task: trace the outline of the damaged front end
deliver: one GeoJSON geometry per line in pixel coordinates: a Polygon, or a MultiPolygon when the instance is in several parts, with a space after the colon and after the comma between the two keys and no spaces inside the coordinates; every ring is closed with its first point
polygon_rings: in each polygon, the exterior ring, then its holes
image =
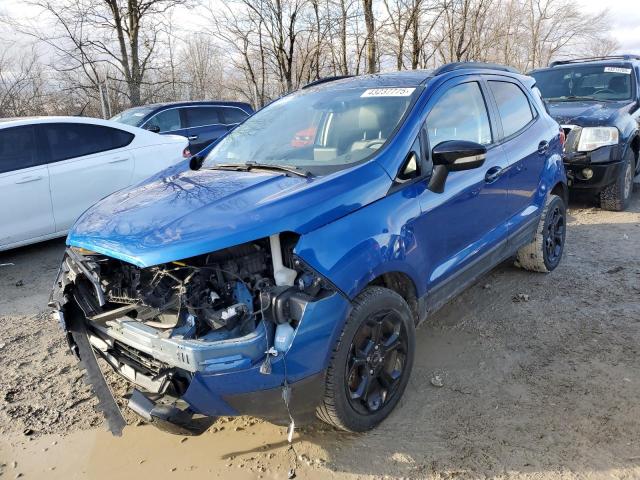
{"type": "Polygon", "coordinates": [[[50,306],[56,310],[73,352],[80,357],[113,433],[118,434],[124,426],[124,421],[95,359],[101,358],[135,387],[127,405],[146,420],[171,433],[198,434],[207,429],[217,415],[253,414],[275,421],[286,421],[294,411],[310,413],[315,407],[317,392],[307,386],[297,402],[290,404],[290,385],[319,384],[323,371],[339,319],[344,319],[349,303],[328,281],[307,267],[293,252],[298,235],[285,233],[203,255],[148,267],[139,267],[124,261],[80,248],[68,247],[51,296],[50,306]]]}

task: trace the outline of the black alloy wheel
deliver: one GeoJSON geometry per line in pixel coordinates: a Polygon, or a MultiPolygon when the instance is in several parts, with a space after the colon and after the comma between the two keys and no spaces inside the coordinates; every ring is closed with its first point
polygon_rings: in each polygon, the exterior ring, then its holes
{"type": "Polygon", "coordinates": [[[555,204],[550,212],[548,212],[548,220],[545,231],[544,238],[544,246],[547,259],[550,264],[555,265],[559,262],[563,250],[566,232],[566,223],[564,209],[562,209],[560,204],[555,204]]]}
{"type": "Polygon", "coordinates": [[[405,372],[405,367],[407,356],[407,332],[399,315],[392,311],[381,311],[374,315],[360,326],[352,342],[346,371],[346,383],[351,406],[361,414],[370,414],[378,411],[391,400],[396,393],[402,377],[405,372]]]}
{"type": "Polygon", "coordinates": [[[342,430],[353,432],[363,432],[374,428],[388,416],[398,403],[408,383],[415,353],[415,316],[404,299],[396,292],[381,286],[369,286],[352,301],[352,309],[346,321],[328,366],[325,379],[325,393],[316,413],[320,419],[342,430]]]}

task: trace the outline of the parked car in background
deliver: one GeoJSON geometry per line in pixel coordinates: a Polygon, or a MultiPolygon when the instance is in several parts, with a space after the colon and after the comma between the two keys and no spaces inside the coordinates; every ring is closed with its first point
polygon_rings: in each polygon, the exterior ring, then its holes
{"type": "Polygon", "coordinates": [[[78,216],[92,204],[111,193],[136,183],[182,160],[188,153],[186,138],[178,136],[163,136],[137,128],[105,120],[76,117],[37,117],[29,118],[0,120],[0,251],[64,235],[78,216]]]}
{"type": "Polygon", "coordinates": [[[206,101],[196,101],[192,102],[179,102],[161,103],[137,107],[126,110],[115,116],[111,120],[122,123],[143,128],[156,133],[181,135],[188,138],[191,152],[195,154],[225,134],[253,113],[253,109],[249,104],[241,102],[206,101]]]}
{"type": "Polygon", "coordinates": [[[293,93],[266,106],[222,139],[204,156],[192,157],[189,170],[182,164],[99,202],[81,216],[68,236],[68,247],[50,301],[68,334],[71,348],[80,356],[113,432],[119,432],[125,424],[95,361],[98,354],[135,387],[128,405],[149,422],[173,433],[201,433],[215,416],[248,414],[288,423],[313,413],[342,430],[363,431],[377,426],[396,406],[408,382],[416,348],[415,325],[500,262],[515,255],[521,267],[538,272],[551,272],[561,261],[565,238],[567,187],[561,156],[563,135],[532,88],[535,80],[504,67],[481,64],[451,64],[434,71],[409,71],[327,81],[293,93]]]}
{"type": "Polygon", "coordinates": [[[639,123],[640,119],[640,91],[638,81],[640,77],[640,56],[622,55],[552,62],[549,68],[538,69],[529,73],[536,79],[537,86],[547,103],[550,114],[562,125],[566,136],[564,151],[564,160],[570,187],[593,193],[603,209],[621,211],[628,206],[633,188],[633,179],[640,171],[639,153],[640,149],[639,123]]]}

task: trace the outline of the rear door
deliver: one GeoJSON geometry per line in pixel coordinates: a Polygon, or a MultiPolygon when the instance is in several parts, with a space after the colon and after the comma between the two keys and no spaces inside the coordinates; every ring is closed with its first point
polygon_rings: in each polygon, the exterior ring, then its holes
{"type": "Polygon", "coordinates": [[[55,228],[49,186],[49,177],[45,159],[36,139],[34,126],[29,125],[0,129],[0,247],[7,245],[48,235],[55,233],[55,228]]]}
{"type": "Polygon", "coordinates": [[[49,172],[52,204],[57,231],[67,230],[84,210],[102,198],[129,185],[132,178],[134,164],[132,155],[126,147],[134,140],[134,134],[119,129],[98,125],[75,123],[54,123],[39,125],[50,152],[49,172]]]}
{"type": "Polygon", "coordinates": [[[184,117],[188,128],[188,137],[190,144],[189,148],[192,154],[196,154],[210,144],[218,139],[226,133],[228,129],[222,112],[223,108],[218,106],[190,106],[185,108],[185,113],[184,117]]]}
{"type": "Polygon", "coordinates": [[[539,213],[535,207],[535,197],[545,165],[551,154],[549,146],[553,136],[549,125],[539,113],[523,87],[516,81],[506,77],[490,76],[487,80],[488,89],[493,97],[501,126],[501,143],[509,163],[509,168],[505,175],[509,196],[508,205],[510,221],[510,234],[516,234],[523,229],[536,227],[539,213]]]}

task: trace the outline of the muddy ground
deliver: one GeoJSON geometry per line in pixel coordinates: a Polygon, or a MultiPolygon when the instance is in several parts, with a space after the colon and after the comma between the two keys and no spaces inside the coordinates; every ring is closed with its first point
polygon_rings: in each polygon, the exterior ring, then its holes
{"type": "Polygon", "coordinates": [[[284,429],[252,418],[221,419],[202,437],[185,439],[164,434],[148,426],[128,426],[123,437],[114,438],[104,431],[103,421],[58,328],[46,308],[47,296],[63,251],[63,241],[54,241],[0,254],[0,272],[0,471],[5,478],[50,478],[286,478],[293,467],[298,478],[515,478],[538,479],[592,478],[640,478],[640,185],[636,185],[632,207],[625,213],[605,212],[582,203],[572,203],[565,256],[558,270],[548,275],[525,272],[505,263],[445,307],[418,330],[418,348],[413,373],[406,394],[395,411],[378,429],[364,435],[344,435],[319,423],[296,432],[294,451],[287,447],[284,429]],[[443,376],[444,386],[438,389],[429,382],[434,373],[443,376]]]}

